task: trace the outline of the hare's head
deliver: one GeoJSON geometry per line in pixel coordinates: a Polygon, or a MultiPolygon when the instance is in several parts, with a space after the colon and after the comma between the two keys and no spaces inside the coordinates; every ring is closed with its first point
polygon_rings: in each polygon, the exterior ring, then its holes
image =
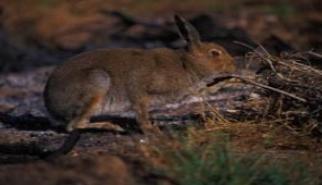
{"type": "Polygon", "coordinates": [[[235,64],[233,59],[229,53],[222,47],[214,43],[206,42],[201,42],[199,33],[191,24],[181,17],[175,14],[175,21],[178,28],[181,36],[187,43],[187,56],[189,64],[200,74],[198,75],[206,76],[218,72],[231,72],[235,71],[235,64]]]}

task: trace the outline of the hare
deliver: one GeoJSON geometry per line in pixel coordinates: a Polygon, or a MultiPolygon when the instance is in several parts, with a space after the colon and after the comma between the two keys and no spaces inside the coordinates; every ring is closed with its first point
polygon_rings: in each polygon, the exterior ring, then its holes
{"type": "Polygon", "coordinates": [[[70,59],[60,66],[55,69],[49,78],[45,88],[44,95],[45,104],[51,116],[57,121],[62,122],[69,133],[75,130],[96,128],[101,129],[122,130],[122,128],[109,122],[105,122],[89,123],[90,117],[96,114],[104,113],[121,112],[127,110],[133,110],[136,114],[136,119],[144,134],[149,134],[154,128],[150,122],[148,111],[150,106],[157,106],[174,101],[202,79],[210,75],[221,72],[232,72],[236,69],[233,59],[224,48],[216,44],[212,43],[201,42],[199,34],[195,28],[181,17],[175,14],[174,19],[179,31],[180,36],[187,42],[187,48],[175,50],[166,48],[148,49],[101,49],[83,53],[70,59]]]}

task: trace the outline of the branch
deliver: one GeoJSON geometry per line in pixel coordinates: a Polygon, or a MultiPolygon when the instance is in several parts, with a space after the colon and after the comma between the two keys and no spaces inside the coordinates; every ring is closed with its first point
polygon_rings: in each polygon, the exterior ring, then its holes
{"type": "Polygon", "coordinates": [[[250,84],[256,86],[273,91],[287,96],[302,102],[305,103],[307,102],[307,100],[303,98],[297,96],[291,93],[273,87],[258,83],[250,79],[247,79],[241,76],[237,75],[223,74],[225,75],[218,75],[212,78],[212,81],[207,80],[211,83],[207,83],[207,85],[208,87],[216,84],[222,81],[233,78],[241,80],[242,82],[250,84]]]}

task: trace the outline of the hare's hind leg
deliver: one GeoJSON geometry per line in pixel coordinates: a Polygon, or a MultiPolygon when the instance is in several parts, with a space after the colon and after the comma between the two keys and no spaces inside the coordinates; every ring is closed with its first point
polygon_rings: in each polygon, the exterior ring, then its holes
{"type": "Polygon", "coordinates": [[[71,133],[70,134],[65,140],[62,146],[56,150],[44,153],[43,156],[39,156],[42,158],[47,159],[51,159],[56,157],[62,155],[66,154],[71,151],[78,141],[80,137],[81,133],[81,130],[85,129],[98,129],[120,131],[124,131],[120,126],[112,124],[113,123],[107,122],[102,122],[90,123],[90,117],[95,113],[100,110],[105,96],[104,94],[98,94],[90,99],[89,103],[84,106],[83,105],[83,109],[80,114],[73,119],[67,126],[67,131],[71,133]]]}
{"type": "Polygon", "coordinates": [[[102,129],[107,130],[124,131],[120,126],[112,124],[111,122],[102,122],[90,123],[90,117],[96,114],[101,112],[105,101],[106,95],[111,84],[109,75],[103,70],[99,69],[92,69],[88,71],[83,71],[87,74],[84,79],[80,79],[85,83],[82,84],[82,88],[78,91],[79,95],[82,98],[78,101],[83,103],[79,105],[77,113],[67,126],[67,131],[72,131],[76,129],[102,129]]]}
{"type": "Polygon", "coordinates": [[[98,122],[90,123],[90,117],[101,110],[102,105],[105,98],[105,95],[99,94],[90,99],[89,103],[85,106],[84,107],[83,111],[74,119],[68,124],[67,129],[70,132],[76,129],[82,130],[85,129],[95,129],[108,130],[112,130],[121,132],[124,131],[121,127],[110,122],[98,122]]]}

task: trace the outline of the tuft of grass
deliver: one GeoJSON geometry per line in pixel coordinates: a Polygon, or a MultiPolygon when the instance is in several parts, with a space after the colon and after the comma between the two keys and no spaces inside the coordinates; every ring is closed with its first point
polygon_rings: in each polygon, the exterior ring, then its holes
{"type": "Polygon", "coordinates": [[[152,162],[168,176],[176,180],[178,184],[187,185],[276,185],[313,185],[318,183],[311,174],[309,174],[301,164],[284,164],[280,161],[272,161],[263,155],[249,154],[234,152],[229,148],[229,137],[225,134],[221,134],[207,133],[193,128],[188,130],[185,134],[175,136],[172,141],[158,141],[158,143],[149,143],[154,145],[147,156],[152,162]]]}

